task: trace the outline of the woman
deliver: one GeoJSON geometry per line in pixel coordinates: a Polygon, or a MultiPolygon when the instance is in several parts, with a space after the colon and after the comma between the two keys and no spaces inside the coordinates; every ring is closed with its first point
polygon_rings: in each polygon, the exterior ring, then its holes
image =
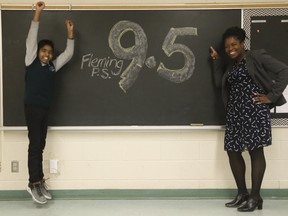
{"type": "Polygon", "coordinates": [[[28,131],[29,145],[28,156],[29,183],[27,189],[34,201],[41,204],[45,204],[48,199],[52,199],[51,195],[47,190],[44,177],[43,168],[43,152],[45,147],[48,123],[49,108],[52,100],[55,73],[72,58],[74,50],[73,29],[73,22],[69,20],[66,21],[67,37],[67,45],[65,51],[53,60],[54,48],[53,42],[49,40],[42,40],[37,44],[37,37],[39,26],[40,15],[45,6],[45,2],[37,2],[35,14],[31,23],[26,43],[26,49],[25,64],[26,68],[25,81],[25,97],[24,101],[25,105],[25,115],[28,131]]]}
{"type": "Polygon", "coordinates": [[[238,192],[235,198],[231,202],[225,203],[226,207],[237,207],[240,212],[253,211],[257,208],[262,210],[263,200],[260,195],[260,190],[266,166],[264,151],[264,147],[271,145],[271,134],[270,109],[275,106],[283,105],[286,101],[282,94],[288,82],[288,67],[283,63],[271,57],[263,50],[247,51],[244,47],[244,41],[246,37],[245,31],[238,27],[232,27],[227,29],[223,35],[223,43],[226,53],[230,60],[226,67],[218,52],[211,46],[211,57],[213,61],[214,80],[217,85],[222,87],[222,95],[224,103],[227,109],[225,138],[224,141],[224,148],[227,152],[231,169],[237,186],[238,192]],[[241,153],[248,150],[251,160],[251,169],[252,187],[249,195],[245,180],[246,165],[241,153]]]}

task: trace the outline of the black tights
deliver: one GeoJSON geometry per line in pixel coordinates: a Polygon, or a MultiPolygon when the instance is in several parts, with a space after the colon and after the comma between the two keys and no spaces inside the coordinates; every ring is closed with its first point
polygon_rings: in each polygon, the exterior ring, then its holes
{"type": "MultiPolygon", "coordinates": [[[[249,153],[251,160],[251,175],[252,183],[251,194],[250,196],[254,198],[259,198],[260,196],[260,190],[265,171],[266,167],[266,163],[263,148],[260,148],[249,151],[249,153]]],[[[242,156],[242,152],[227,152],[228,154],[230,166],[238,189],[238,194],[243,194],[248,193],[246,185],[245,177],[246,167],[245,162],[242,156]]]]}

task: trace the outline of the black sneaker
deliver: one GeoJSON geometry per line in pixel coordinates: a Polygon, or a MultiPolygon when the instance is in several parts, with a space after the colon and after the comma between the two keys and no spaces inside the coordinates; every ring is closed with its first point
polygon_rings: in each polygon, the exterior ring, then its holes
{"type": "Polygon", "coordinates": [[[41,192],[46,199],[51,200],[52,198],[52,196],[48,190],[47,183],[46,185],[45,179],[44,179],[40,181],[40,188],[41,192]]]}
{"type": "Polygon", "coordinates": [[[40,188],[41,183],[39,182],[35,183],[29,183],[27,189],[27,190],[32,197],[32,198],[36,203],[43,204],[47,203],[47,199],[44,196],[41,191],[41,186],[40,188]]]}

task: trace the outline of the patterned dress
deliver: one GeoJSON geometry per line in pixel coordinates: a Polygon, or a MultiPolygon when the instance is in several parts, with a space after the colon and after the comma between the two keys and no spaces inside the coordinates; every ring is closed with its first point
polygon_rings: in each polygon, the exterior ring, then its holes
{"type": "Polygon", "coordinates": [[[243,59],[238,65],[235,63],[232,70],[228,74],[228,82],[230,86],[230,90],[227,109],[227,119],[224,144],[224,149],[227,151],[242,152],[246,150],[250,151],[254,149],[266,146],[271,145],[271,133],[270,110],[268,105],[254,103],[252,99],[253,93],[264,93],[262,89],[255,84],[248,72],[245,59],[243,59]]]}

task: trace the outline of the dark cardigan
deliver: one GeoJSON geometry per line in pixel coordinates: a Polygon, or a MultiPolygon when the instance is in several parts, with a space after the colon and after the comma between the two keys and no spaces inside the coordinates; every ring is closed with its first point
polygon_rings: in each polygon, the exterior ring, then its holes
{"type": "MultiPolygon", "coordinates": [[[[282,62],[279,61],[267,54],[266,50],[260,49],[262,50],[246,51],[246,58],[245,56],[248,72],[253,80],[259,87],[263,89],[267,96],[272,102],[272,103],[268,105],[272,108],[276,106],[280,106],[286,103],[286,101],[282,93],[285,89],[288,83],[288,66],[282,62]]],[[[219,59],[213,61],[213,71],[214,81],[217,87],[222,87],[222,97],[225,107],[227,103],[229,91],[229,84],[227,80],[228,75],[228,71],[232,69],[233,63],[234,62],[230,62],[226,68],[223,63],[223,62],[220,57],[219,59]]]]}

